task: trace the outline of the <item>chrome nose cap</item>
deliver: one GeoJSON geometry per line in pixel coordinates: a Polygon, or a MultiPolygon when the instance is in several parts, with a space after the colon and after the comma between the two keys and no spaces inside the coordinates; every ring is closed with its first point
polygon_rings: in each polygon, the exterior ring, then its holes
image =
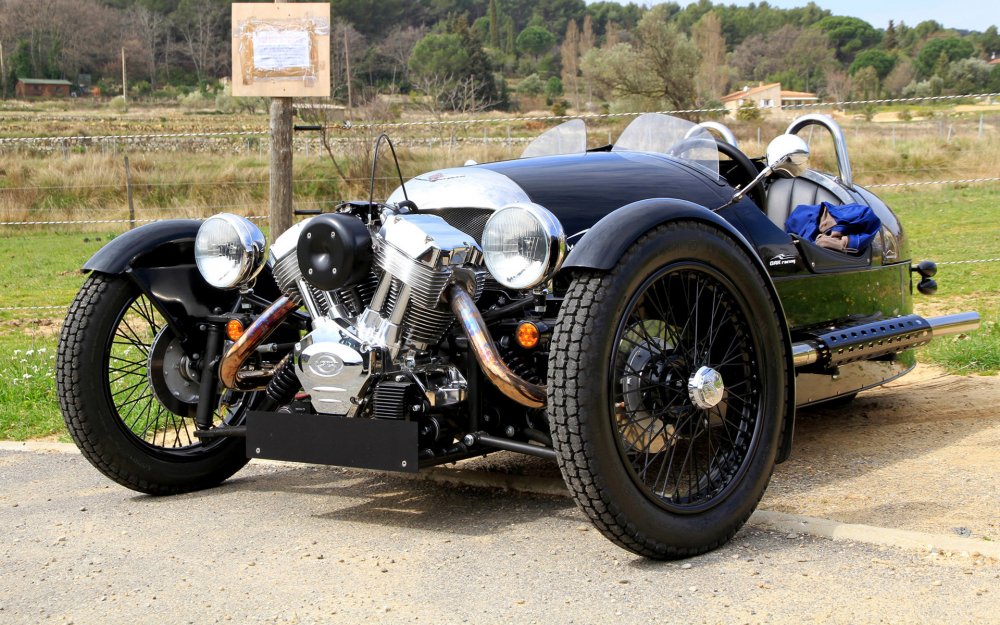
{"type": "Polygon", "coordinates": [[[695,406],[701,409],[711,409],[720,403],[724,396],[725,388],[721,374],[709,367],[703,366],[692,375],[688,382],[688,390],[690,399],[695,406]]]}

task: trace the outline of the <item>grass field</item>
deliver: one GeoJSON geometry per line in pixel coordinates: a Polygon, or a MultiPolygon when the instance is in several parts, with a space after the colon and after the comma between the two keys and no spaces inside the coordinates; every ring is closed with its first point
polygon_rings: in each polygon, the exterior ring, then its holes
{"type": "MultiPolygon", "coordinates": [[[[53,362],[62,310],[29,312],[0,312],[0,439],[22,439],[54,435],[65,436],[54,392],[53,362]]],[[[881,194],[901,217],[914,259],[930,258],[939,261],[969,260],[1000,257],[1000,185],[983,185],[954,188],[927,187],[881,194]]],[[[109,240],[113,233],[33,232],[0,238],[0,292],[4,293],[0,307],[61,305],[69,304],[85,277],[77,270],[86,259],[109,240]]],[[[1000,263],[943,265],[938,273],[939,291],[935,297],[916,296],[918,313],[933,315],[977,309],[985,321],[978,334],[940,339],[918,354],[922,361],[939,363],[953,371],[965,373],[994,373],[1000,369],[1000,263]]]]}
{"type": "MultiPolygon", "coordinates": [[[[0,222],[125,219],[128,215],[124,156],[128,154],[137,220],[205,216],[222,211],[246,215],[266,214],[268,169],[266,145],[256,136],[41,144],[34,146],[0,143],[0,222]]],[[[946,105],[911,110],[925,121],[872,124],[848,113],[838,115],[850,145],[855,181],[863,184],[998,176],[1000,171],[1000,114],[983,112],[985,133],[978,132],[980,112],[957,113],[946,105]]],[[[0,226],[0,308],[27,306],[64,306],[70,302],[84,279],[77,268],[125,227],[122,223],[47,226],[0,226]]],[[[53,362],[63,309],[36,311],[0,311],[0,439],[65,436],[54,393],[53,362]]],[[[939,261],[1000,258],[1000,183],[966,186],[931,186],[900,190],[877,190],[902,217],[914,259],[931,258],[939,261]]],[[[246,131],[267,131],[267,115],[229,115],[136,105],[122,115],[97,102],[0,103],[0,137],[85,136],[246,131]]],[[[952,371],[988,373],[1000,370],[1000,263],[942,266],[938,276],[940,288],[936,298],[917,296],[917,312],[929,315],[977,309],[985,320],[981,332],[941,340],[920,351],[919,359],[944,364],[952,371]]],[[[473,159],[480,162],[516,157],[524,142],[503,140],[532,138],[557,122],[532,120],[506,121],[504,114],[487,114],[494,123],[439,126],[418,125],[389,131],[394,139],[435,140],[435,146],[401,148],[400,163],[404,177],[473,159]]],[[[336,166],[325,156],[315,133],[298,133],[294,175],[296,206],[307,208],[341,199],[367,197],[372,143],[377,131],[357,125],[351,130],[331,130],[331,138],[338,140],[336,166]]],[[[748,154],[761,154],[768,139],[783,131],[793,113],[753,122],[726,121],[748,154]]],[[[588,119],[589,144],[593,147],[617,137],[630,118],[588,119]]],[[[816,169],[833,170],[836,166],[832,143],[823,133],[807,131],[816,169]]],[[[397,184],[390,158],[380,162],[374,195],[382,198],[397,184]]],[[[384,111],[360,112],[354,121],[387,119],[384,111]]],[[[405,109],[394,121],[417,121],[427,114],[405,109]]],[[[321,114],[303,113],[300,123],[327,123],[321,114]]]]}

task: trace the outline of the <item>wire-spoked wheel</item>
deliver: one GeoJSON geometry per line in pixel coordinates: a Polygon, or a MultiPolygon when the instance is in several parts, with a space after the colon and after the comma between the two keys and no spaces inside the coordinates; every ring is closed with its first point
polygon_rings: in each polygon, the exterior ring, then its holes
{"type": "MultiPolygon", "coordinates": [[[[108,375],[105,388],[110,403],[127,430],[154,449],[180,453],[190,450],[196,451],[205,445],[195,436],[195,419],[199,397],[202,366],[199,353],[187,354],[180,341],[145,294],[134,293],[120,312],[104,351],[107,361],[104,369],[108,375]]],[[[240,418],[245,398],[244,394],[227,393],[224,405],[215,411],[212,422],[216,426],[228,424],[240,418]]]]}
{"type": "Polygon", "coordinates": [[[550,359],[549,408],[554,428],[556,453],[563,475],[582,509],[605,535],[624,547],[649,557],[674,558],[702,553],[727,541],[749,517],[766,488],[774,463],[786,402],[786,342],[769,289],[746,251],[719,229],[691,222],[677,222],[654,229],[633,245],[610,273],[579,273],[563,302],[550,359]]]}
{"type": "Polygon", "coordinates": [[[688,513],[706,509],[724,497],[746,467],[746,461],[760,424],[759,395],[754,382],[764,377],[747,311],[731,281],[704,263],[687,261],[670,264],[650,276],[634,295],[618,325],[608,384],[613,390],[608,414],[612,414],[621,456],[633,478],[652,500],[671,512],[688,513]]]}
{"type": "MultiPolygon", "coordinates": [[[[247,463],[243,439],[216,438],[203,441],[195,437],[195,416],[202,369],[197,351],[187,352],[148,299],[127,277],[94,273],[88,277],[71,307],[60,337],[56,377],[60,405],[67,428],[85,457],[104,474],[127,487],[150,494],[169,494],[200,489],[219,484],[247,463]]],[[[214,415],[215,425],[240,423],[255,399],[253,395],[223,395],[226,402],[214,415]]]]}

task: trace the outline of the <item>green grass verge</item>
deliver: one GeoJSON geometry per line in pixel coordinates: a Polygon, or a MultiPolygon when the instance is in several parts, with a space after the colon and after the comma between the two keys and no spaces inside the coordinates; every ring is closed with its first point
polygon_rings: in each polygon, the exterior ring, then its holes
{"type": "Polygon", "coordinates": [[[0,439],[19,440],[42,437],[56,434],[63,438],[67,438],[55,391],[54,370],[57,336],[27,336],[20,334],[0,335],[0,439]]]}
{"type": "MultiPolygon", "coordinates": [[[[900,217],[914,258],[941,261],[1000,258],[1000,188],[994,185],[974,185],[963,187],[936,188],[916,187],[903,192],[886,193],[882,195],[900,217]]],[[[984,321],[979,332],[940,339],[933,342],[919,354],[921,360],[940,364],[952,372],[993,374],[1000,371],[1000,262],[974,264],[942,265],[937,276],[939,287],[937,295],[930,297],[915,294],[915,307],[918,314],[933,315],[972,310],[978,311],[984,321]]]]}
{"type": "MultiPolygon", "coordinates": [[[[55,398],[53,363],[62,311],[0,312],[0,439],[20,440],[54,435],[66,436],[55,398]]],[[[901,217],[913,257],[939,261],[1000,258],[1000,188],[982,185],[963,188],[921,187],[882,195],[901,217]]],[[[917,355],[923,361],[939,364],[959,373],[994,373],[1000,370],[1000,262],[969,265],[942,265],[938,274],[939,290],[935,297],[915,295],[917,311],[928,316],[977,309],[984,319],[983,329],[968,336],[949,337],[937,340],[917,355]]],[[[113,235],[86,233],[30,233],[0,239],[0,292],[4,293],[0,307],[62,305],[70,302],[85,278],[77,269],[113,235]]]]}

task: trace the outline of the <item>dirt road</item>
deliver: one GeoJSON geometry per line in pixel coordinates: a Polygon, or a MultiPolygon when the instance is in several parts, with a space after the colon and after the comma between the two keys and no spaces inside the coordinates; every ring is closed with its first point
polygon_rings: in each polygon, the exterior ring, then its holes
{"type": "MultiPolygon", "coordinates": [[[[218,490],[169,498],[142,497],[106,481],[77,454],[0,451],[0,524],[3,528],[0,623],[570,623],[999,623],[1000,563],[975,551],[997,539],[1000,379],[939,377],[939,372],[923,371],[901,383],[861,397],[848,411],[803,413],[793,460],[779,467],[762,507],[772,510],[947,535],[970,547],[964,554],[826,540],[752,524],[723,549],[685,562],[653,563],[623,552],[596,533],[567,497],[515,493],[323,467],[291,467],[254,463],[218,490]]],[[[481,460],[525,480],[551,486],[552,465],[505,457],[481,460]]]]}

